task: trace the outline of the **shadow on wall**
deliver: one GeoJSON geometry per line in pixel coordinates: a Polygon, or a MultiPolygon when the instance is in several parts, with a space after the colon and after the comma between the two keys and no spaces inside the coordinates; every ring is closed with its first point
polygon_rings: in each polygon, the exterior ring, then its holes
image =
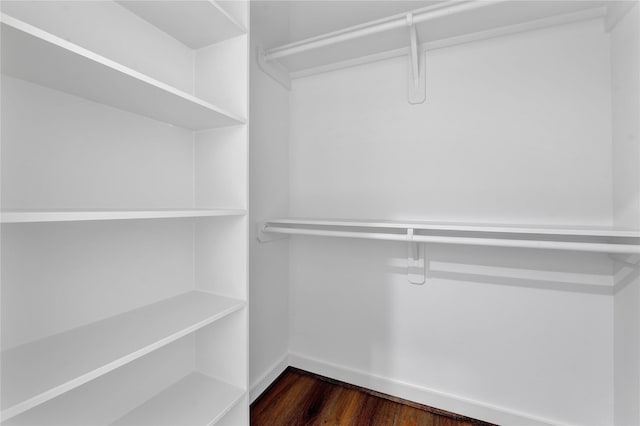
{"type": "MultiPolygon", "coordinates": [[[[578,253],[559,251],[520,250],[470,247],[425,245],[425,272],[427,285],[433,279],[557,291],[591,294],[612,295],[634,280],[640,273],[640,265],[633,267],[633,259],[623,260],[628,263],[617,262],[604,254],[578,253]],[[623,277],[614,286],[614,275],[623,273],[623,277]]],[[[395,258],[390,261],[389,272],[399,275],[407,273],[406,259],[395,258]]]]}
{"type": "Polygon", "coordinates": [[[615,294],[622,290],[635,281],[640,275],[640,255],[632,255],[634,256],[622,257],[617,256],[613,258],[614,262],[614,274],[616,281],[613,293],[615,294]]]}
{"type": "Polygon", "coordinates": [[[428,244],[426,248],[426,282],[422,285],[411,284],[407,278],[407,244],[399,242],[374,242],[366,240],[314,237],[294,237],[290,239],[291,350],[296,366],[363,386],[454,411],[460,401],[503,407],[536,416],[585,424],[585,418],[601,418],[604,404],[612,394],[611,366],[612,296],[614,290],[613,261],[606,254],[428,244]],[[570,407],[586,407],[584,417],[572,419],[570,407]]]}

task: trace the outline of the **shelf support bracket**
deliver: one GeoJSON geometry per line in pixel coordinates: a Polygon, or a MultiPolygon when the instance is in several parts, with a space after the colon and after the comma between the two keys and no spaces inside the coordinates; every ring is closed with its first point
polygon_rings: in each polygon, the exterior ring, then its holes
{"type": "Polygon", "coordinates": [[[413,241],[414,229],[408,227],[407,232],[408,249],[407,270],[407,275],[409,283],[420,285],[424,284],[426,280],[425,267],[425,248],[423,243],[413,241]]]}
{"type": "Polygon", "coordinates": [[[415,25],[413,21],[413,14],[409,12],[406,16],[406,21],[409,31],[409,41],[410,77],[408,83],[408,100],[410,104],[420,104],[425,102],[426,98],[426,60],[424,50],[420,46],[415,25]]]}
{"type": "Polygon", "coordinates": [[[267,226],[267,222],[257,222],[256,227],[256,237],[259,243],[264,243],[271,242],[286,239],[288,239],[288,235],[279,234],[271,233],[266,231],[267,226]]]}
{"type": "Polygon", "coordinates": [[[290,90],[291,88],[291,82],[289,72],[281,65],[276,61],[268,61],[266,58],[265,51],[262,46],[258,46],[257,51],[258,56],[257,60],[259,68],[266,74],[285,88],[285,89],[290,90]]]}

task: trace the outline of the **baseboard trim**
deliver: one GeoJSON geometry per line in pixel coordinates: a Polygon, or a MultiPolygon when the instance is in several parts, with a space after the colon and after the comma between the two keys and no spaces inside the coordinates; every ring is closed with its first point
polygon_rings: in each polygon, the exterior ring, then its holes
{"type": "Polygon", "coordinates": [[[264,373],[250,385],[250,403],[252,403],[268,388],[289,365],[289,358],[288,354],[285,354],[264,373]]]}
{"type": "Polygon", "coordinates": [[[401,398],[487,422],[504,425],[568,426],[566,423],[523,413],[501,407],[427,388],[368,373],[363,371],[327,362],[295,353],[290,353],[288,357],[289,365],[310,372],[401,398]]]}

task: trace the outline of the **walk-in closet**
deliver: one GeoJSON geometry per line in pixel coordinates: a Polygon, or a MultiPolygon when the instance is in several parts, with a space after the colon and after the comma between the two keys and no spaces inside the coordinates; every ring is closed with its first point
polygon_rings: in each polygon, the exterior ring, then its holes
{"type": "Polygon", "coordinates": [[[2,425],[358,425],[452,424],[640,426],[640,6],[638,0],[103,0],[1,0],[1,83],[1,324],[0,385],[2,425]],[[435,418],[417,422],[419,410],[435,418]]]}

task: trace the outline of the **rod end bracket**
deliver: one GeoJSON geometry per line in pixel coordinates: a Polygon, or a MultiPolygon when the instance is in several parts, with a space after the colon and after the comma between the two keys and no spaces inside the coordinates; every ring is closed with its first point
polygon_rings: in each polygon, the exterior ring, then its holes
{"type": "Polygon", "coordinates": [[[424,50],[420,46],[417,33],[412,14],[407,14],[406,18],[409,31],[409,58],[410,62],[408,84],[408,100],[410,104],[420,104],[425,102],[426,98],[426,55],[424,50]]]}
{"type": "Polygon", "coordinates": [[[263,243],[273,242],[279,240],[288,239],[288,235],[285,235],[272,233],[267,231],[268,222],[262,221],[256,223],[256,238],[258,242],[263,243]]]}
{"type": "Polygon", "coordinates": [[[410,227],[407,231],[408,250],[407,267],[407,277],[409,282],[413,284],[420,285],[424,284],[426,281],[425,254],[425,244],[413,241],[414,230],[410,227]]]}
{"type": "Polygon", "coordinates": [[[261,45],[257,47],[257,62],[260,69],[266,74],[281,85],[287,90],[291,90],[291,81],[289,73],[277,60],[267,60],[266,53],[261,45]]]}

